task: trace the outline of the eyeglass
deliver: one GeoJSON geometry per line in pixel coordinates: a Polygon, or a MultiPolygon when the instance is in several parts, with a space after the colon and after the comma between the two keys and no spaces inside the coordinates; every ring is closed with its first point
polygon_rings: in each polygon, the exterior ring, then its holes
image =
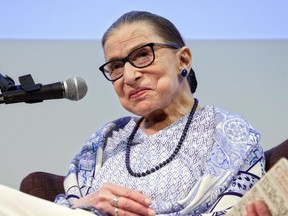
{"type": "Polygon", "coordinates": [[[114,81],[121,78],[123,76],[124,72],[124,65],[128,62],[133,66],[137,68],[144,68],[150,65],[154,62],[155,58],[154,46],[159,46],[164,48],[179,49],[180,47],[176,45],[171,44],[159,43],[149,43],[135,49],[126,57],[121,59],[113,60],[107,62],[98,68],[102,72],[106,79],[110,81],[114,81]]]}

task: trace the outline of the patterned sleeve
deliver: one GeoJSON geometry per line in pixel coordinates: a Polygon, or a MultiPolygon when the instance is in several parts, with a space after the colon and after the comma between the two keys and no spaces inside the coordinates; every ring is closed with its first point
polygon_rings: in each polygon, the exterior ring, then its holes
{"type": "Polygon", "coordinates": [[[265,161],[262,148],[258,146],[255,146],[248,157],[238,173],[230,185],[225,192],[220,195],[217,200],[209,211],[210,213],[202,215],[214,215],[212,216],[224,215],[237,203],[246,192],[250,190],[255,183],[263,176],[265,172],[264,169],[265,161]]]}
{"type": "Polygon", "coordinates": [[[207,213],[201,215],[225,215],[241,198],[265,173],[265,159],[263,149],[259,143],[260,135],[245,119],[238,115],[232,115],[225,113],[225,121],[221,121],[216,130],[216,141],[223,152],[225,152],[227,161],[234,166],[241,163],[233,155],[236,151],[242,160],[241,165],[228,186],[219,196],[207,213]],[[225,148],[225,144],[229,142],[230,143],[229,148],[225,148]]]}
{"type": "Polygon", "coordinates": [[[68,173],[65,179],[64,184],[65,194],[60,194],[56,197],[54,202],[61,205],[65,206],[70,207],[74,204],[76,200],[90,193],[92,189],[92,180],[102,166],[103,152],[106,142],[107,137],[109,137],[113,131],[118,129],[122,127],[130,121],[131,117],[124,117],[111,122],[110,122],[105,125],[100,129],[93,134],[90,138],[84,145],[79,153],[73,159],[70,165],[68,173]]]}
{"type": "MultiPolygon", "coordinates": [[[[79,170],[87,170],[91,175],[96,169],[96,165],[95,161],[101,159],[102,140],[100,131],[97,131],[85,144],[82,149],[73,159],[70,165],[68,173],[64,180],[64,184],[65,194],[60,194],[56,197],[54,202],[61,205],[68,207],[72,206],[76,200],[83,196],[82,192],[83,188],[81,188],[83,185],[88,186],[87,178],[78,178],[79,170]]],[[[89,191],[89,186],[84,190],[89,191]]]]}

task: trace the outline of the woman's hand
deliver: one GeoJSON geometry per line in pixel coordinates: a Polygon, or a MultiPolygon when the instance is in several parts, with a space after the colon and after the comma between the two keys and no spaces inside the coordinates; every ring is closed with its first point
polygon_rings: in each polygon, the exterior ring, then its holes
{"type": "Polygon", "coordinates": [[[110,215],[120,216],[125,214],[126,215],[141,215],[154,216],[155,212],[148,207],[151,205],[152,201],[140,191],[137,191],[127,188],[114,184],[105,184],[102,188],[76,201],[72,208],[75,208],[87,205],[93,206],[110,215]]]}
{"type": "Polygon", "coordinates": [[[245,216],[271,216],[271,213],[267,205],[266,205],[264,201],[262,201],[258,200],[260,201],[255,201],[251,203],[249,203],[246,207],[246,212],[245,216]]]}

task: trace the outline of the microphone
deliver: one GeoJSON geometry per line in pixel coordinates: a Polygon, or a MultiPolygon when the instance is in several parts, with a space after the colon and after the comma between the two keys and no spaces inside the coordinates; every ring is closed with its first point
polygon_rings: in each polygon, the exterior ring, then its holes
{"type": "Polygon", "coordinates": [[[65,98],[73,101],[77,101],[81,99],[87,94],[88,88],[83,78],[77,77],[69,77],[66,81],[60,82],[45,85],[37,84],[41,86],[36,90],[29,91],[25,88],[20,86],[20,88],[16,90],[12,91],[7,91],[0,94],[0,104],[4,103],[7,104],[23,102],[27,103],[31,103],[42,102],[43,100],[58,99],[65,98]]]}

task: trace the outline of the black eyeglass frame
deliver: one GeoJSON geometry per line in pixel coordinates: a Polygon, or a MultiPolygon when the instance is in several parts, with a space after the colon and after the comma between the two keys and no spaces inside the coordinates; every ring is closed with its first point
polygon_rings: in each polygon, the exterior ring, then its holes
{"type": "Polygon", "coordinates": [[[108,73],[109,75],[109,71],[105,69],[105,67],[106,65],[116,61],[122,61],[124,66],[125,65],[127,61],[128,62],[133,66],[137,68],[143,68],[147,67],[153,63],[155,59],[155,53],[153,47],[156,46],[161,46],[173,49],[178,49],[182,48],[178,46],[173,44],[161,43],[156,43],[152,42],[152,43],[145,44],[137,48],[132,51],[125,57],[121,59],[115,59],[107,62],[99,67],[99,69],[103,74],[105,78],[109,81],[115,81],[119,79],[123,76],[124,73],[123,73],[118,77],[114,79],[110,79],[108,75],[105,74],[108,73]],[[136,66],[129,58],[135,51],[144,47],[145,47],[148,46],[150,47],[152,51],[153,57],[152,61],[148,64],[144,66],[136,66]]]}

